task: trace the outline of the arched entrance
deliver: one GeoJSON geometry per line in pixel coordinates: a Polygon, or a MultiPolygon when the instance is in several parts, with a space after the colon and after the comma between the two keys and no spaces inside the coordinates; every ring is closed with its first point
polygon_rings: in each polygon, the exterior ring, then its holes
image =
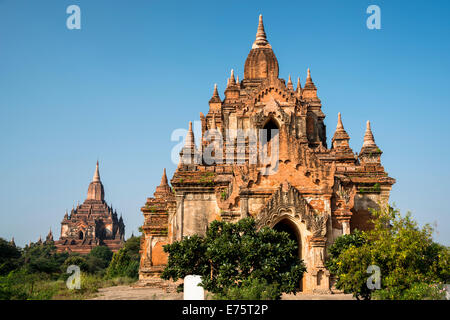
{"type": "MultiPolygon", "coordinates": [[[[295,224],[294,222],[287,218],[284,218],[277,222],[273,227],[274,230],[279,231],[285,232],[289,235],[290,239],[295,241],[297,243],[298,249],[298,256],[301,260],[302,259],[301,248],[301,237],[298,228],[295,224]]],[[[303,285],[302,286],[302,281],[300,281],[299,286],[300,291],[302,291],[303,285]]]]}
{"type": "Polygon", "coordinates": [[[275,136],[278,134],[279,130],[278,124],[276,122],[273,118],[270,118],[264,126],[263,129],[266,130],[266,138],[264,142],[265,143],[270,142],[274,136],[275,136]]]}

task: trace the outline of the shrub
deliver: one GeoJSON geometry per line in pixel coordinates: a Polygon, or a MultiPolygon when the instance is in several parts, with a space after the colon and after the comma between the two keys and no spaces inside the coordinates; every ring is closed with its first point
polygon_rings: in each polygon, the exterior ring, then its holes
{"type": "Polygon", "coordinates": [[[377,290],[373,293],[373,298],[377,300],[387,300],[395,298],[399,300],[445,300],[446,291],[445,293],[443,284],[416,283],[415,283],[409,288],[403,291],[390,289],[390,290],[383,289],[377,290]]]}
{"type": "Polygon", "coordinates": [[[139,265],[140,257],[139,253],[140,247],[140,237],[130,237],[126,242],[123,248],[121,248],[118,252],[114,253],[111,262],[106,271],[106,277],[110,279],[116,277],[127,277],[137,279],[139,272],[139,265]]]}
{"type": "Polygon", "coordinates": [[[250,278],[245,280],[238,286],[233,286],[228,288],[221,294],[216,294],[213,298],[220,300],[272,300],[279,299],[279,295],[280,291],[278,284],[268,284],[265,279],[250,278]]]}

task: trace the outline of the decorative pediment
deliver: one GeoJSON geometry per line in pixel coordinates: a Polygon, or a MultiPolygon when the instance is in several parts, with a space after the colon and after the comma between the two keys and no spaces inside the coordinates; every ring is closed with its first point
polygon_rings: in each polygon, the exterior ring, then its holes
{"type": "Polygon", "coordinates": [[[263,107],[260,112],[256,113],[253,117],[253,122],[256,128],[262,128],[269,118],[274,118],[280,125],[280,127],[284,125],[288,125],[290,122],[290,117],[281,107],[279,102],[271,97],[271,98],[263,107]]]}
{"type": "Polygon", "coordinates": [[[311,231],[315,237],[324,236],[326,235],[328,215],[316,213],[314,209],[309,204],[302,196],[298,190],[287,182],[285,182],[276,190],[256,219],[257,229],[261,228],[265,226],[273,227],[279,220],[283,216],[289,216],[298,219],[306,224],[307,230],[311,231]]]}

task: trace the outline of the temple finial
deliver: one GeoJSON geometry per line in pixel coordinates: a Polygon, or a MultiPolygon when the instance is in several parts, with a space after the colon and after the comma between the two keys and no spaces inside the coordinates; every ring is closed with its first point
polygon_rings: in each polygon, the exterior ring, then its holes
{"type": "Polygon", "coordinates": [[[312,82],[311,73],[310,72],[310,68],[308,68],[307,71],[307,77],[306,82],[312,82]]]}
{"type": "Polygon", "coordinates": [[[191,149],[191,150],[195,150],[195,140],[193,131],[192,126],[192,121],[189,121],[189,128],[188,132],[186,136],[185,144],[184,148],[191,149]]]}
{"type": "Polygon", "coordinates": [[[95,182],[100,182],[99,166],[99,163],[97,159],[96,169],[94,174],[93,179],[92,181],[95,182]]]}
{"type": "Polygon", "coordinates": [[[350,137],[349,136],[345,130],[342,121],[341,114],[339,111],[338,115],[338,119],[335,133],[334,134],[332,140],[332,147],[333,149],[337,149],[343,151],[351,151],[349,144],[350,137]]]}
{"type": "Polygon", "coordinates": [[[366,125],[366,129],[364,137],[363,147],[365,147],[376,146],[373,134],[371,130],[370,121],[367,121],[366,125]]]}
{"type": "Polygon", "coordinates": [[[166,168],[164,168],[163,173],[163,177],[162,175],[160,186],[167,186],[168,184],[168,180],[166,174],[166,168]]]}
{"type": "MultiPolygon", "coordinates": [[[[217,84],[214,84],[214,87],[213,94],[210,100],[209,101],[210,105],[212,103],[220,103],[221,101],[218,91],[218,89],[217,84]]],[[[228,84],[229,84],[229,79],[227,80],[228,84]]]]}
{"type": "Polygon", "coordinates": [[[291,79],[291,75],[289,74],[287,85],[288,88],[293,90],[293,84],[291,79]]]}
{"type": "Polygon", "coordinates": [[[340,129],[344,129],[341,118],[341,114],[339,111],[338,116],[338,121],[337,125],[336,130],[340,129]]]}
{"type": "Polygon", "coordinates": [[[253,43],[253,48],[268,46],[269,46],[266,35],[263,23],[263,18],[261,14],[259,16],[258,30],[257,28],[256,38],[254,44],[253,43]]]}

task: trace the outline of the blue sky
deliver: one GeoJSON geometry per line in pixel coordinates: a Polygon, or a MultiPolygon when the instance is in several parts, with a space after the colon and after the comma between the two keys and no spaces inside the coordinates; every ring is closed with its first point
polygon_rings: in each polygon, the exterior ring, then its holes
{"type": "Polygon", "coordinates": [[[259,13],[263,14],[267,35],[280,64],[280,77],[301,77],[303,84],[309,67],[326,115],[327,135],[330,142],[340,111],[354,151],[360,152],[366,120],[370,120],[377,144],[383,150],[382,163],[391,176],[397,179],[390,200],[405,213],[409,209],[420,223],[435,223],[437,228],[436,240],[450,246],[450,209],[446,200],[450,194],[450,161],[449,140],[450,92],[448,76],[450,72],[450,26],[448,1],[220,1],[160,1],[44,0],[38,1],[0,0],[0,237],[10,239],[13,235],[20,246],[47,234],[50,226],[58,238],[64,211],[84,200],[98,159],[107,201],[123,214],[128,236],[143,223],[140,208],[153,193],[165,166],[170,179],[176,167],[171,161],[171,150],[177,143],[170,140],[171,133],[178,128],[187,128],[188,122],[198,120],[200,111],[206,114],[214,83],[218,84],[221,97],[231,68],[242,80],[244,62],[255,36],[259,13]],[[66,8],[73,3],[81,7],[81,30],[68,30],[66,8]],[[381,8],[381,30],[368,30],[366,8],[374,3],[381,8]]]}

